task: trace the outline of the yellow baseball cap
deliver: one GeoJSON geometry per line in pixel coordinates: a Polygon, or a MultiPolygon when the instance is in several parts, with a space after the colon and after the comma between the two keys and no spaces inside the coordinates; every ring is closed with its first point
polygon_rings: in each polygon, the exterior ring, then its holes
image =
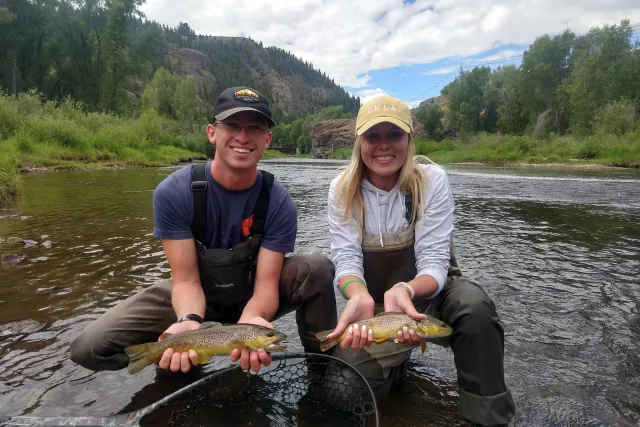
{"type": "Polygon", "coordinates": [[[411,113],[408,106],[402,100],[386,95],[382,95],[374,98],[362,105],[359,111],[356,122],[356,136],[361,135],[370,128],[375,125],[384,122],[389,122],[397,126],[408,133],[412,133],[413,129],[411,113]]]}

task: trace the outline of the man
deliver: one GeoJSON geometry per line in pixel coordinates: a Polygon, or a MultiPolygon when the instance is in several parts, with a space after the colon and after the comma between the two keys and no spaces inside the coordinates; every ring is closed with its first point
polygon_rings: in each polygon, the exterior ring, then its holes
{"type": "MultiPolygon", "coordinates": [[[[206,127],[210,143],[215,145],[215,159],[204,164],[191,165],[173,173],[160,183],[154,193],[154,236],[161,239],[164,252],[171,268],[172,279],[162,280],[115,306],[87,327],[71,344],[71,360],[91,370],[117,370],[127,367],[129,360],[123,349],[131,345],[154,341],[164,332],[173,334],[198,329],[204,319],[224,323],[250,323],[274,328],[270,321],[294,310],[303,346],[308,352],[321,352],[314,333],[335,327],[337,322],[336,303],[332,284],[334,268],[332,262],[321,256],[285,257],[285,253],[293,251],[297,228],[297,213],[295,203],[286,189],[269,174],[256,168],[271,140],[274,123],[267,99],[256,90],[246,87],[233,87],[222,92],[214,105],[212,123],[206,127]]],[[[200,363],[194,350],[187,353],[177,353],[168,348],[159,361],[160,368],[186,372],[200,363]]],[[[242,369],[257,371],[271,362],[271,356],[263,350],[251,351],[245,349],[231,353],[231,361],[241,360],[242,369]]]]}

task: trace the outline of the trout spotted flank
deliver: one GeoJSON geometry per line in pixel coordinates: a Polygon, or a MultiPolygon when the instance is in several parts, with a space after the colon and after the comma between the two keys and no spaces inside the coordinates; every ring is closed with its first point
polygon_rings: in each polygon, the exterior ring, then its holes
{"type": "Polygon", "coordinates": [[[186,352],[192,349],[198,354],[200,364],[205,364],[210,362],[214,356],[227,355],[234,349],[247,349],[254,350],[263,349],[268,352],[282,351],[287,348],[279,343],[287,337],[280,332],[261,326],[249,324],[241,324],[223,325],[211,322],[206,322],[201,325],[200,329],[176,334],[165,334],[166,338],[160,341],[131,346],[124,349],[130,360],[128,368],[129,373],[133,375],[149,365],[158,362],[165,350],[171,348],[175,352],[186,352]]]}
{"type": "Polygon", "coordinates": [[[394,340],[397,336],[398,331],[403,329],[403,327],[414,330],[421,341],[420,345],[423,353],[426,347],[425,339],[444,337],[451,334],[452,328],[443,322],[439,320],[427,315],[425,319],[418,321],[414,320],[405,313],[393,312],[381,312],[373,317],[361,320],[348,325],[344,332],[338,337],[334,339],[328,339],[325,337],[333,331],[324,331],[316,334],[316,337],[321,340],[321,349],[323,352],[328,350],[340,343],[346,338],[348,329],[356,324],[360,327],[365,324],[367,331],[371,329],[373,333],[373,338],[374,342],[379,343],[389,340],[394,340]]]}

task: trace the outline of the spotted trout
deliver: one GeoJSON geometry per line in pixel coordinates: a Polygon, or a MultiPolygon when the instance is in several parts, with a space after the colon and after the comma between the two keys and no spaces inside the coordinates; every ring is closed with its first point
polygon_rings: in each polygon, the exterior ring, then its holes
{"type": "Polygon", "coordinates": [[[279,343],[287,337],[281,332],[257,325],[247,324],[239,324],[223,325],[212,322],[205,322],[196,330],[184,332],[177,334],[163,334],[160,341],[135,345],[124,349],[130,360],[128,370],[131,375],[138,373],[147,366],[159,361],[164,351],[170,348],[177,352],[186,352],[192,349],[198,354],[200,364],[205,364],[210,362],[214,356],[227,355],[234,349],[247,349],[254,350],[263,349],[268,352],[282,351],[287,348],[279,343]]]}
{"type": "Polygon", "coordinates": [[[343,333],[338,337],[334,339],[327,339],[326,336],[330,334],[332,330],[317,333],[316,336],[321,341],[320,345],[323,352],[328,350],[340,343],[346,338],[348,329],[357,323],[359,327],[366,325],[367,330],[372,329],[374,343],[381,343],[390,340],[394,340],[397,336],[398,331],[406,327],[415,331],[418,337],[421,338],[420,346],[423,354],[426,348],[426,339],[444,337],[452,334],[452,328],[443,322],[433,317],[427,315],[425,319],[417,321],[408,316],[407,314],[399,312],[382,312],[372,317],[368,318],[349,324],[343,333]]]}

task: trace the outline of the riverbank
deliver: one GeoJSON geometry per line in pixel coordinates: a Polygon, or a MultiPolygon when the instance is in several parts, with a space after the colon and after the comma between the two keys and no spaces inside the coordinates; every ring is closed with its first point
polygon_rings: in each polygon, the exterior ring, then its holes
{"type": "MultiPolygon", "coordinates": [[[[161,156],[149,156],[149,152],[131,151],[129,158],[119,159],[114,156],[99,156],[89,159],[78,159],[71,156],[67,159],[58,157],[46,158],[38,156],[25,156],[18,158],[4,154],[0,155],[0,208],[12,202],[19,193],[23,174],[73,170],[127,169],[136,168],[171,166],[190,163],[196,161],[205,161],[209,158],[204,153],[193,153],[181,150],[160,149],[161,156]]],[[[263,158],[309,158],[309,155],[287,155],[275,150],[267,150],[263,158]]]]}
{"type": "Polygon", "coordinates": [[[208,143],[203,123],[180,123],[160,116],[151,110],[135,118],[126,118],[104,113],[86,113],[80,105],[69,99],[60,105],[50,101],[44,101],[38,94],[31,92],[15,96],[0,95],[0,196],[0,204],[8,204],[20,190],[20,174],[28,171],[97,168],[162,166],[206,157],[205,148],[208,143]]]}
{"type": "MultiPolygon", "coordinates": [[[[486,134],[473,135],[457,141],[448,140],[440,141],[416,141],[416,153],[427,156],[437,163],[446,164],[476,164],[496,166],[535,166],[592,167],[640,168],[640,132],[631,132],[621,136],[613,135],[595,135],[583,138],[578,138],[571,136],[551,136],[545,139],[521,136],[486,134]]],[[[350,159],[352,149],[344,148],[330,153],[329,157],[337,159],[350,159]]]]}

